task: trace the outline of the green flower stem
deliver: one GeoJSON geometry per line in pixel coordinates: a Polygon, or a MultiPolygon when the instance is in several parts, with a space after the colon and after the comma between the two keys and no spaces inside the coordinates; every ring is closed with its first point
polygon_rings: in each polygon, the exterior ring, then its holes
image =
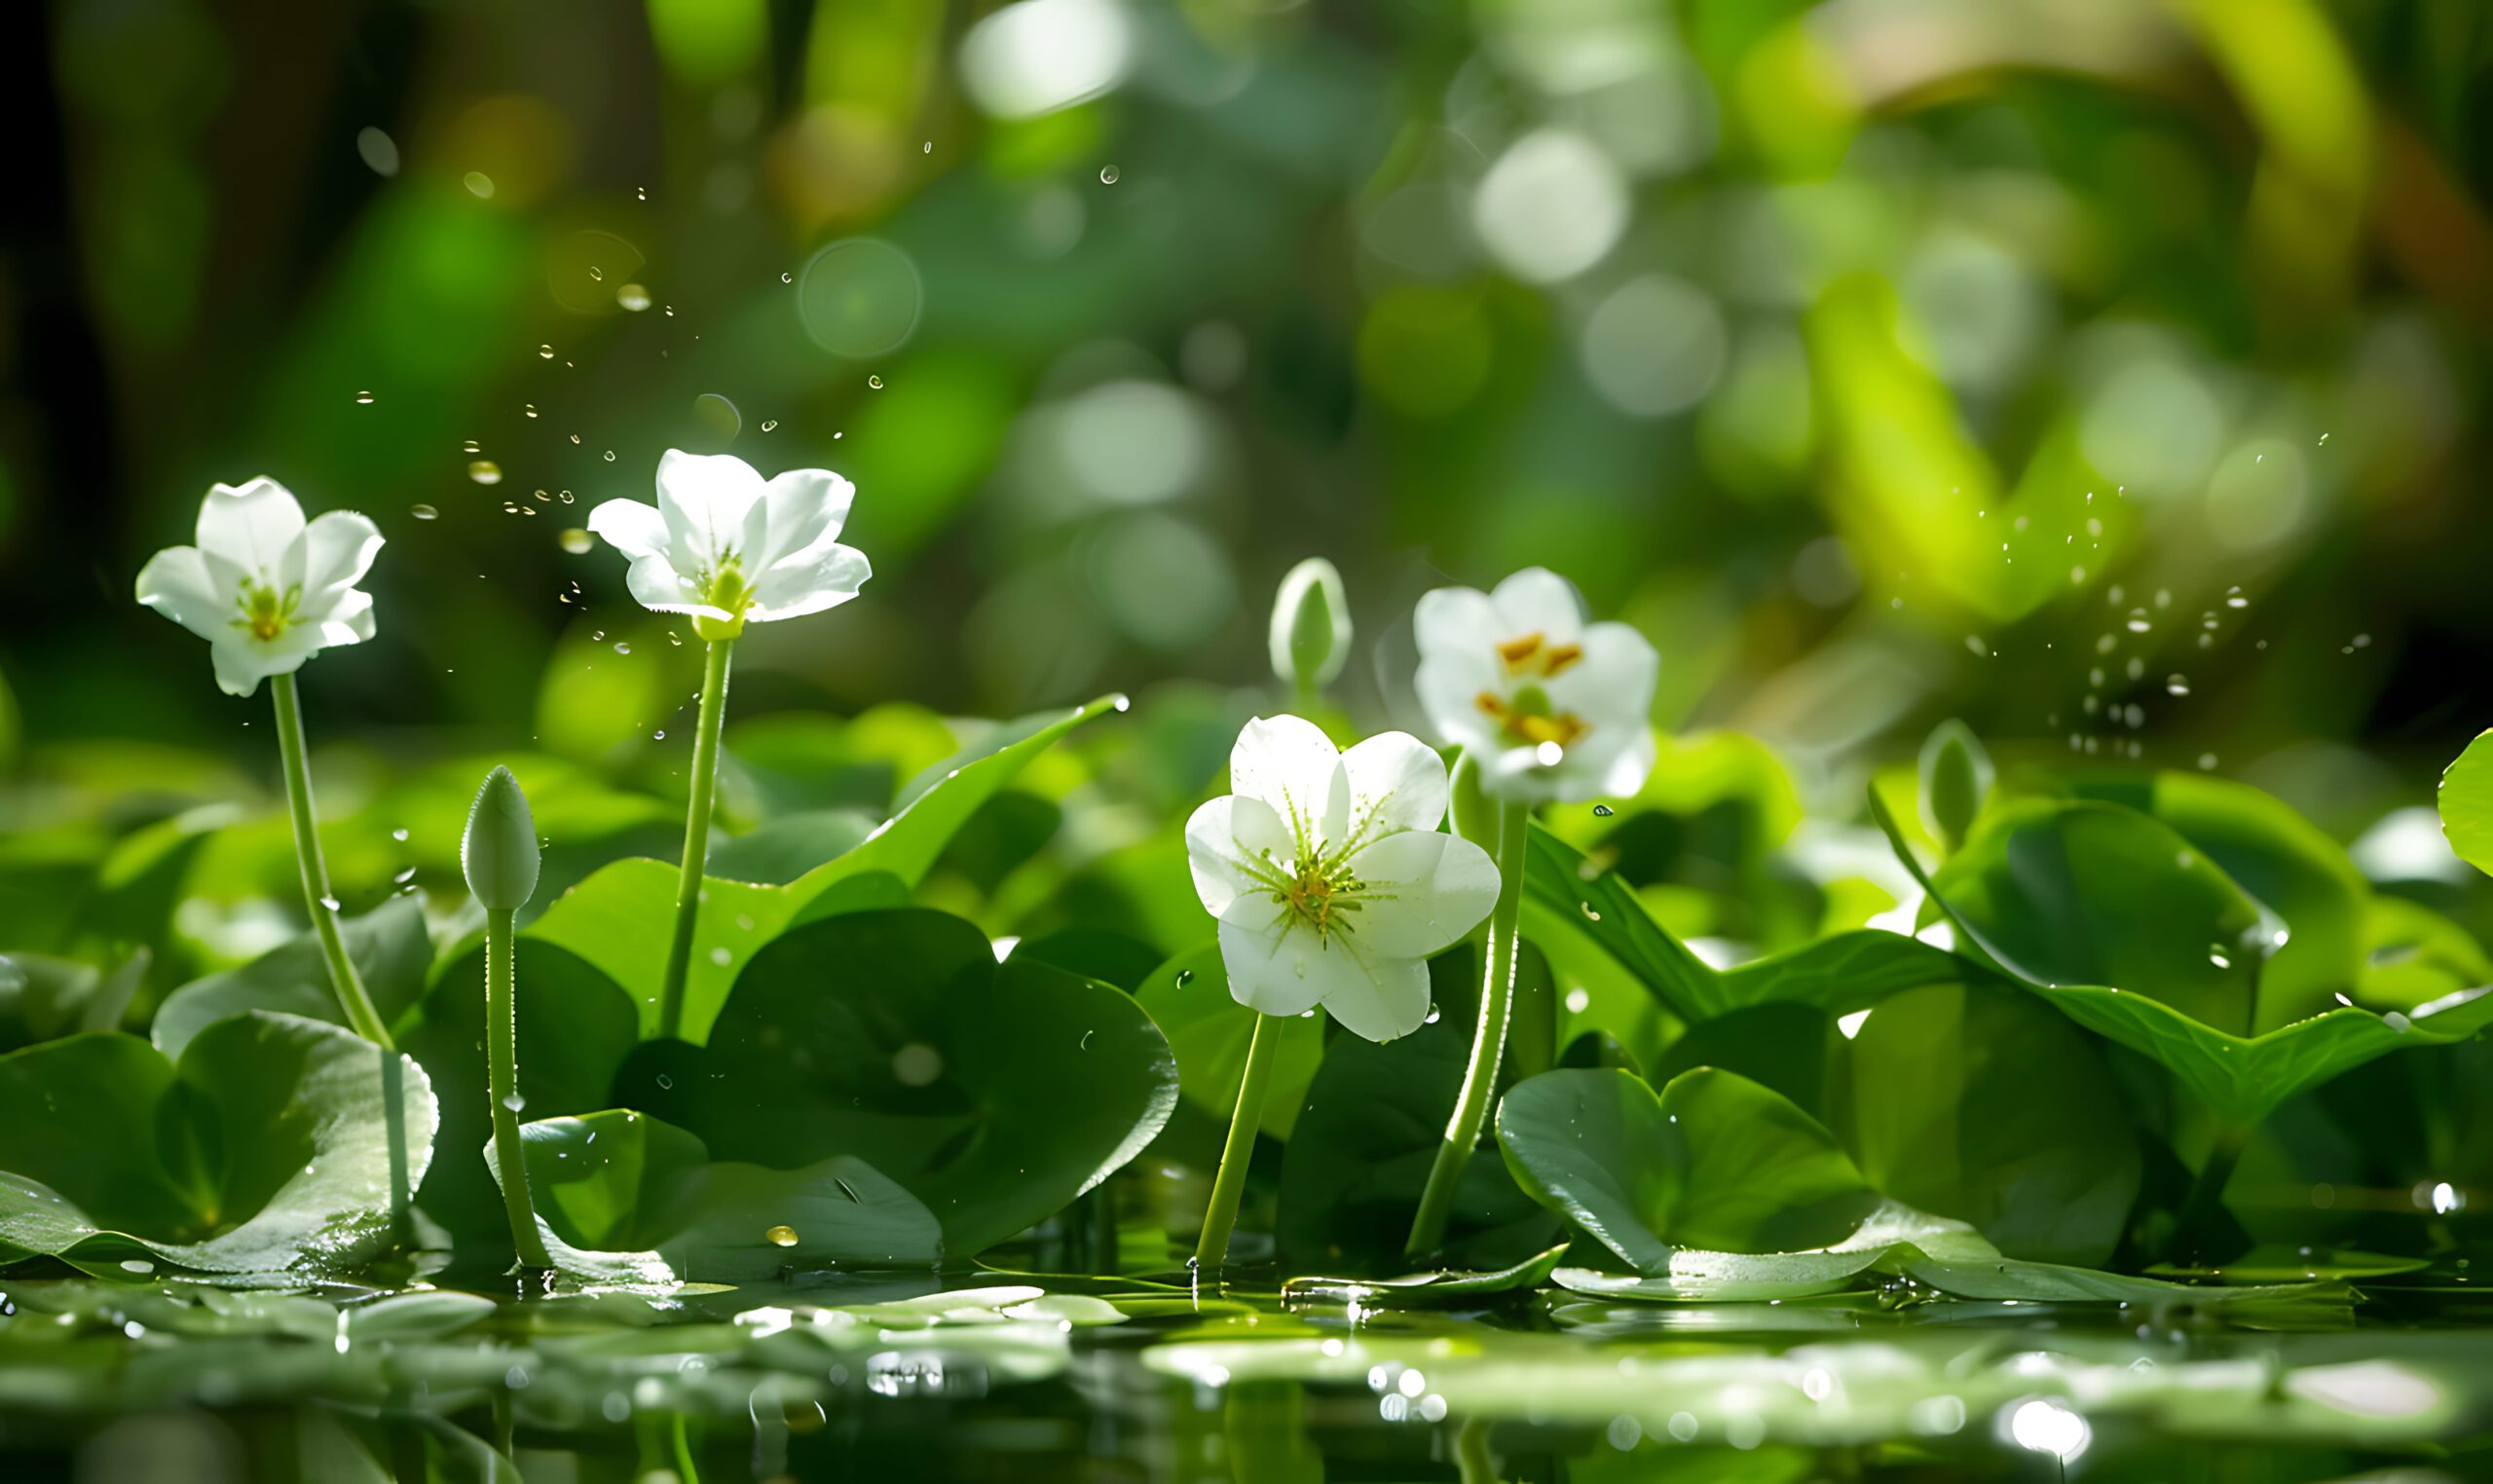
{"type": "Polygon", "coordinates": [[[658,1033],[669,1038],[680,1034],[686,987],[703,884],[732,640],[719,639],[708,642],[695,735],[685,848],[676,904],[676,916],[665,969],[658,1033]]]}
{"type": "Polygon", "coordinates": [[[1224,1263],[1263,1109],[1280,1033],[1273,1028],[1273,1017],[1257,1013],[1231,1127],[1227,1136],[1194,1259],[1197,1273],[1217,1272],[1224,1263]]]}
{"type": "Polygon", "coordinates": [[[518,1115],[515,1045],[515,973],[514,911],[506,909],[488,909],[486,936],[486,1020],[490,1111],[497,1171],[516,1251],[523,1265],[533,1269],[550,1269],[553,1265],[537,1224],[529,1190],[518,1115]]]}
{"type": "Polygon", "coordinates": [[[1478,1026],[1460,1094],[1430,1173],[1406,1246],[1406,1255],[1416,1260],[1431,1256],[1441,1244],[1463,1172],[1488,1118],[1513,1002],[1529,805],[1510,801],[1501,811],[1498,846],[1500,889],[1490,917],[1478,1026]]]}
{"type": "Polygon", "coordinates": [[[280,755],[306,907],[328,970],[333,989],[350,1027],[387,1051],[394,1051],[394,1042],[372,1002],[345,946],[318,839],[299,699],[294,675],[286,674],[270,678],[280,755]]]}

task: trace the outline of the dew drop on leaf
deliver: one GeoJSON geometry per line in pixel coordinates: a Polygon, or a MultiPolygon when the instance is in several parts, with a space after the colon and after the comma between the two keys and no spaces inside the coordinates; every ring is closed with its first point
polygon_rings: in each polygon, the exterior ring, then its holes
{"type": "Polygon", "coordinates": [[[795,1230],[787,1225],[778,1225],[768,1228],[764,1235],[766,1241],[775,1245],[782,1247],[792,1247],[797,1244],[799,1238],[795,1230]]]}
{"type": "Polygon", "coordinates": [[[430,521],[437,518],[439,512],[433,505],[418,502],[410,507],[410,513],[416,520],[430,521]]]}
{"type": "Polygon", "coordinates": [[[499,483],[503,475],[499,464],[489,460],[476,460],[469,464],[467,469],[468,477],[477,484],[489,486],[499,483]]]}
{"type": "Polygon", "coordinates": [[[1609,804],[1595,803],[1592,811],[1596,817],[1608,818],[1614,816],[1615,810],[1609,804]]]}
{"type": "Polygon", "coordinates": [[[1120,179],[1120,171],[1118,167],[1112,164],[1102,167],[1099,173],[1099,179],[1103,185],[1114,185],[1120,179]]]}

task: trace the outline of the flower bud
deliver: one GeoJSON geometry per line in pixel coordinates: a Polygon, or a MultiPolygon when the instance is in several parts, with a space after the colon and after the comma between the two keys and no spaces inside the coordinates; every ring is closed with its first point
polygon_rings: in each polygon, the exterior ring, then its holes
{"type": "Polygon", "coordinates": [[[1933,729],[1919,753],[1919,769],[1922,819],[1949,852],[1955,852],[1978,815],[1993,781],[1993,765],[1971,729],[1953,718],[1933,729]]]}
{"type": "Polygon", "coordinates": [[[1294,566],[1282,581],[1272,612],[1269,645],[1274,673],[1284,682],[1312,691],[1336,678],[1348,661],[1352,633],[1345,591],[1338,570],[1322,558],[1309,558],[1294,566]]]}
{"type": "Polygon", "coordinates": [[[511,772],[499,764],[487,775],[471,809],[462,843],[462,866],[467,884],[478,902],[490,910],[515,910],[529,902],[537,885],[541,858],[530,808],[511,772]]]}

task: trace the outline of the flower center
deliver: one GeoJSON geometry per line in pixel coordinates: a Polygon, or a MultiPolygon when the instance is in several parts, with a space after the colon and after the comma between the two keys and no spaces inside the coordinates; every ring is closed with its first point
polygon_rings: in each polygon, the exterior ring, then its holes
{"type": "Polygon", "coordinates": [[[1553,679],[1581,660],[1584,651],[1580,644],[1549,644],[1543,632],[1537,631],[1499,644],[1498,650],[1507,674],[1510,678],[1530,676],[1544,680],[1553,679]]]}
{"type": "Polygon", "coordinates": [[[1290,801],[1287,822],[1292,837],[1290,857],[1286,864],[1265,849],[1244,865],[1263,894],[1283,909],[1282,933],[1304,927],[1314,932],[1321,947],[1354,933],[1357,913],[1370,902],[1388,899],[1362,879],[1352,864],[1358,852],[1385,833],[1379,824],[1385,799],[1372,800],[1343,840],[1328,844],[1318,838],[1312,822],[1290,801]]]}
{"type": "Polygon", "coordinates": [[[274,640],[288,626],[298,594],[293,592],[280,594],[277,589],[246,578],[242,583],[238,602],[242,615],[237,621],[256,639],[265,642],[274,640]]]}
{"type": "Polygon", "coordinates": [[[1498,724],[1501,736],[1514,745],[1564,750],[1575,745],[1593,728],[1574,712],[1556,710],[1540,685],[1528,684],[1517,688],[1511,696],[1502,696],[1491,690],[1481,690],[1474,699],[1476,708],[1498,724]]]}

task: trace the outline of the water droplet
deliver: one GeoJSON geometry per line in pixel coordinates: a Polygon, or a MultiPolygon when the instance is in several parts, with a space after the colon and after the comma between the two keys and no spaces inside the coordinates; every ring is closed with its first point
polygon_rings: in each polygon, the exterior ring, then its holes
{"type": "Polygon", "coordinates": [[[502,1105],[512,1112],[517,1112],[523,1110],[526,1104],[524,1096],[515,1091],[501,1099],[502,1105]]]}
{"type": "Polygon", "coordinates": [[[2150,631],[2152,626],[2151,621],[2142,609],[2133,609],[2126,622],[2126,627],[2133,633],[2144,634],[2150,631]]]}
{"type": "Polygon", "coordinates": [[[667,636],[671,646],[681,648],[683,643],[682,635],[677,631],[669,630],[667,636]]]}
{"type": "Polygon", "coordinates": [[[651,305],[651,298],[645,286],[635,283],[624,283],[616,289],[616,301],[624,311],[636,313],[646,311],[651,305]]]}
{"type": "Polygon", "coordinates": [[[410,513],[416,520],[430,521],[437,518],[438,512],[434,506],[425,503],[418,503],[410,506],[410,513]]]}
{"type": "Polygon", "coordinates": [[[1580,904],[1581,909],[1583,915],[1587,920],[1597,922],[1601,920],[1601,913],[1587,902],[1580,904]]]}
{"type": "Polygon", "coordinates": [[[334,896],[324,896],[318,899],[319,905],[326,910],[333,912],[340,910],[342,902],[334,896]]]}
{"type": "Polygon", "coordinates": [[[1102,167],[1099,173],[1100,182],[1104,185],[1113,185],[1120,179],[1120,171],[1117,166],[1111,164],[1102,167]]]}
{"type": "Polygon", "coordinates": [[[539,352],[540,358],[551,359],[555,353],[554,348],[549,344],[540,344],[539,352]]]}
{"type": "Polygon", "coordinates": [[[593,265],[588,268],[588,273],[593,281],[603,281],[603,271],[598,267],[593,265]]]}
{"type": "Polygon", "coordinates": [[[926,154],[931,155],[933,144],[931,139],[924,142],[922,146],[922,154],[926,154]]]}
{"type": "Polygon", "coordinates": [[[359,405],[371,405],[374,400],[374,394],[369,390],[359,390],[354,397],[354,401],[359,405]]]}
{"type": "Polygon", "coordinates": [[[649,199],[646,187],[638,187],[635,193],[637,200],[645,202],[649,199]]]}
{"type": "Polygon", "coordinates": [[[768,432],[774,430],[778,425],[776,419],[764,420],[761,426],[762,431],[768,432]]]}
{"type": "Polygon", "coordinates": [[[1608,818],[1614,816],[1615,810],[1609,804],[1595,803],[1592,812],[1597,817],[1608,818]]]}
{"type": "Polygon", "coordinates": [[[797,1232],[787,1225],[776,1225],[768,1228],[764,1235],[766,1241],[775,1245],[783,1247],[792,1247],[797,1244],[799,1238],[797,1232]]]}
{"type": "Polygon", "coordinates": [[[883,386],[882,379],[876,374],[870,374],[867,380],[869,388],[878,390],[883,386]]]}
{"type": "Polygon", "coordinates": [[[477,484],[489,486],[499,483],[503,475],[499,464],[489,460],[477,460],[470,463],[467,467],[468,477],[477,484]]]}
{"type": "Polygon", "coordinates": [[[495,193],[495,186],[490,177],[479,171],[470,170],[465,174],[464,183],[466,189],[479,199],[491,199],[495,193]]]}
{"type": "Polygon", "coordinates": [[[575,497],[572,491],[567,488],[558,492],[557,499],[564,504],[574,503],[575,497]]]}
{"type": "Polygon", "coordinates": [[[2187,696],[2191,691],[2186,676],[2175,674],[2168,677],[2166,687],[2169,694],[2178,697],[2187,696]]]}
{"type": "Polygon", "coordinates": [[[568,553],[576,555],[584,554],[592,550],[593,540],[589,533],[579,528],[566,528],[558,538],[561,548],[568,553]]]}
{"type": "Polygon", "coordinates": [[[732,954],[730,950],[723,946],[712,949],[709,955],[710,961],[715,965],[721,967],[726,967],[732,963],[732,954]]]}
{"type": "Polygon", "coordinates": [[[606,462],[615,462],[616,455],[614,450],[610,449],[604,452],[604,458],[606,462]]]}
{"type": "Polygon", "coordinates": [[[653,740],[661,741],[665,739],[666,734],[663,728],[653,731],[653,740]]]}
{"type": "Polygon", "coordinates": [[[525,404],[523,409],[525,416],[531,419],[537,419],[540,415],[539,410],[535,404],[525,404]]]}
{"type": "Polygon", "coordinates": [[[409,830],[403,827],[391,831],[391,838],[396,841],[403,842],[409,838],[409,830]]]}
{"type": "Polygon", "coordinates": [[[628,655],[632,652],[630,643],[618,641],[613,646],[614,652],[620,655],[628,655]]]}
{"type": "Polygon", "coordinates": [[[784,283],[793,283],[793,274],[788,272],[783,272],[781,276],[781,281],[784,283]]]}
{"type": "Polygon", "coordinates": [[[671,1090],[674,1085],[670,1074],[660,1073],[655,1078],[656,1085],[662,1090],[671,1090]]]}

